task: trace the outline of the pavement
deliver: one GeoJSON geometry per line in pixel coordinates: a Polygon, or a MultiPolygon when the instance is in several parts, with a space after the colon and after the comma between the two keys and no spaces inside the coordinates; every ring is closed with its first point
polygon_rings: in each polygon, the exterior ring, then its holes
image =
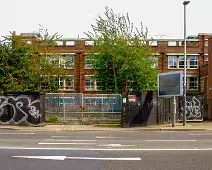
{"type": "Polygon", "coordinates": [[[120,127],[109,125],[111,126],[97,125],[77,125],[57,124],[43,124],[43,126],[35,127],[26,126],[22,125],[0,125],[0,130],[7,129],[21,130],[34,131],[212,131],[212,121],[204,121],[200,122],[186,122],[186,126],[183,126],[183,122],[177,122],[173,128],[171,124],[166,124],[158,125],[146,126],[126,127],[120,127]]]}

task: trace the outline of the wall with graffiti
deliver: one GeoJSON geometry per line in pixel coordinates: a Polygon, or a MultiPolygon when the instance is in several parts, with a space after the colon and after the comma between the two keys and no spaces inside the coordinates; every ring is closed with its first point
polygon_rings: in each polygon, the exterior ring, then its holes
{"type": "MultiPolygon", "coordinates": [[[[202,120],[204,112],[203,108],[204,100],[204,96],[202,95],[187,95],[186,100],[186,119],[189,120],[202,120]]],[[[183,97],[179,97],[178,100],[178,110],[179,120],[183,120],[184,106],[184,101],[183,97]]]]}
{"type": "Polygon", "coordinates": [[[22,124],[30,126],[39,126],[43,123],[44,117],[44,110],[45,112],[44,106],[43,108],[44,104],[42,97],[39,93],[5,93],[4,95],[0,96],[0,124],[5,124],[20,125],[22,124]]]}

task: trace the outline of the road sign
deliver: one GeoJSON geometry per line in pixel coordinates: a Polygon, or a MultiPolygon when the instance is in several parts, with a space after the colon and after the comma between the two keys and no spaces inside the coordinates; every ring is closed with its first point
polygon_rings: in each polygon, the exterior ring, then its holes
{"type": "Polygon", "coordinates": [[[167,97],[178,96],[182,96],[183,94],[183,72],[181,71],[179,72],[172,72],[160,74],[158,74],[158,97],[167,97]]]}

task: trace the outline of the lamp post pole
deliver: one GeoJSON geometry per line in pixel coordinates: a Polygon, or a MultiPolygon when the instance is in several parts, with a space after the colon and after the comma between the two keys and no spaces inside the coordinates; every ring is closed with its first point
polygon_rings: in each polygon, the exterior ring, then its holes
{"type": "Polygon", "coordinates": [[[186,126],[186,102],[187,104],[186,99],[186,69],[187,65],[186,58],[187,60],[186,55],[186,5],[187,5],[191,2],[189,1],[185,1],[183,2],[184,8],[184,106],[183,121],[183,126],[186,126]]]}

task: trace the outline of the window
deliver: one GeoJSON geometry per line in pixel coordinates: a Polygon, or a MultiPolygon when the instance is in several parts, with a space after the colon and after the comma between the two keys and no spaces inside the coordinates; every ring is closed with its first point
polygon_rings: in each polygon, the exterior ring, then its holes
{"type": "Polygon", "coordinates": [[[74,46],[75,45],[75,41],[66,41],[66,46],[74,46]]]}
{"type": "Polygon", "coordinates": [[[97,83],[94,77],[95,76],[85,76],[85,90],[90,91],[94,91],[98,90],[97,83]]]}
{"type": "MultiPolygon", "coordinates": [[[[179,59],[179,68],[184,68],[184,56],[179,56],[178,61],[179,59]]],[[[186,57],[186,64],[187,64],[188,57],[186,57]]],[[[188,65],[186,65],[186,66],[187,66],[188,65]]]]}
{"type": "Polygon", "coordinates": [[[149,45],[152,46],[158,46],[157,41],[149,41],[149,45]]]}
{"type": "Polygon", "coordinates": [[[190,64],[189,62],[190,68],[198,68],[198,56],[189,56],[190,60],[190,64]]]}
{"type": "Polygon", "coordinates": [[[168,56],[168,68],[177,68],[177,56],[168,56]]]}
{"type": "Polygon", "coordinates": [[[60,67],[67,68],[73,68],[74,67],[74,63],[75,55],[73,54],[66,54],[68,55],[64,55],[60,56],[59,63],[60,67]]]}
{"type": "Polygon", "coordinates": [[[179,46],[184,46],[184,41],[179,41],[179,46]]]}
{"type": "Polygon", "coordinates": [[[198,90],[198,77],[187,77],[187,90],[198,90]]]}
{"type": "Polygon", "coordinates": [[[59,67],[59,57],[57,56],[50,55],[46,56],[45,60],[46,58],[46,62],[48,62],[50,64],[54,65],[55,67],[59,67]]]}
{"type": "Polygon", "coordinates": [[[64,55],[55,56],[53,55],[48,55],[46,58],[46,59],[49,63],[54,65],[55,67],[59,67],[66,68],[70,69],[74,67],[74,64],[75,54],[66,54],[64,55]]]}
{"type": "Polygon", "coordinates": [[[175,41],[168,41],[168,46],[177,46],[177,42],[175,41]]]}
{"type": "Polygon", "coordinates": [[[206,38],[205,42],[205,46],[208,46],[208,40],[206,38]]]}
{"type": "Polygon", "coordinates": [[[94,41],[85,41],[85,46],[94,46],[94,41]]]}
{"type": "Polygon", "coordinates": [[[153,63],[152,68],[158,68],[158,56],[153,56],[151,57],[150,58],[150,59],[153,63]]]}
{"type": "Polygon", "coordinates": [[[203,77],[201,80],[201,92],[204,92],[205,90],[205,79],[203,77]]]}
{"type": "Polygon", "coordinates": [[[94,56],[85,56],[85,69],[92,69],[93,68],[94,56]]]}
{"type": "Polygon", "coordinates": [[[71,91],[74,90],[74,76],[70,76],[63,78],[59,78],[58,81],[59,86],[59,90],[67,90],[71,91]]]}
{"type": "MultiPolygon", "coordinates": [[[[184,56],[182,55],[168,55],[168,68],[170,69],[177,68],[175,69],[180,69],[184,68],[184,56]]],[[[188,55],[186,58],[186,64],[188,69],[197,69],[198,67],[198,57],[200,56],[196,55],[188,55]]]]}
{"type": "Polygon", "coordinates": [[[207,53],[204,57],[204,63],[208,63],[208,56],[207,53]]]}
{"type": "Polygon", "coordinates": [[[59,46],[63,46],[63,41],[56,41],[56,45],[59,46]]]}

